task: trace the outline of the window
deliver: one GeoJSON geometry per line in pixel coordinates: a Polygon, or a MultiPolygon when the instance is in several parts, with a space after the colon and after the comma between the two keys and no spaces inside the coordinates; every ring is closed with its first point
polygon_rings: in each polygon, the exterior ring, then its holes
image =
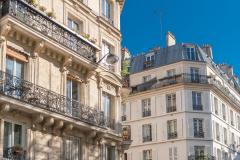
{"type": "Polygon", "coordinates": [[[230,115],[231,125],[234,126],[234,121],[233,112],[234,111],[230,110],[230,115]]]}
{"type": "Polygon", "coordinates": [[[106,155],[105,153],[106,157],[106,160],[114,160],[115,158],[115,147],[113,146],[106,145],[106,155]]]}
{"type": "Polygon", "coordinates": [[[195,118],[193,119],[194,131],[194,137],[199,138],[204,138],[203,125],[203,119],[199,119],[195,118]]]}
{"type": "Polygon", "coordinates": [[[146,75],[148,76],[143,76],[143,83],[148,82],[150,79],[151,81],[151,75],[146,75]]]}
{"type": "Polygon", "coordinates": [[[83,23],[82,22],[78,23],[72,19],[70,18],[68,18],[68,28],[69,28],[74,31],[78,33],[82,33],[83,31],[83,23]]]}
{"type": "Polygon", "coordinates": [[[197,61],[198,59],[197,53],[195,48],[193,47],[186,47],[185,46],[184,51],[186,55],[188,60],[197,61]]]}
{"type": "Polygon", "coordinates": [[[167,70],[167,77],[172,77],[176,75],[176,70],[174,69],[170,69],[172,70],[167,70]]]}
{"type": "Polygon", "coordinates": [[[23,136],[24,136],[23,130],[23,126],[18,124],[5,121],[4,122],[4,128],[3,151],[3,157],[6,158],[11,158],[11,148],[14,146],[19,146],[24,147],[24,140],[23,136]]]}
{"type": "Polygon", "coordinates": [[[112,112],[111,107],[111,95],[107,94],[108,93],[103,92],[102,97],[102,104],[103,102],[102,107],[102,111],[104,112],[104,116],[107,118],[111,119],[112,115],[111,117],[112,114],[110,113],[112,112]]]}
{"type": "Polygon", "coordinates": [[[223,132],[224,136],[224,144],[228,145],[227,144],[228,142],[227,139],[228,135],[227,137],[227,130],[228,129],[224,128],[224,134],[223,132]]]}
{"type": "Polygon", "coordinates": [[[142,126],[143,132],[143,142],[147,142],[152,141],[152,128],[151,124],[147,124],[142,126]]]}
{"type": "Polygon", "coordinates": [[[114,50],[114,47],[108,43],[104,41],[102,41],[102,47],[101,54],[102,58],[104,58],[102,61],[103,66],[104,66],[110,70],[113,70],[113,68],[114,70],[113,65],[109,64],[106,62],[106,58],[109,53],[113,54],[114,50]]]}
{"type": "Polygon", "coordinates": [[[220,141],[220,132],[219,125],[220,124],[216,123],[216,134],[215,132],[216,136],[216,140],[219,141],[220,141]]]}
{"type": "Polygon", "coordinates": [[[238,130],[240,130],[240,116],[237,116],[237,118],[238,130]]]}
{"type": "Polygon", "coordinates": [[[126,104],[124,104],[126,103],[122,104],[122,121],[126,121],[126,117],[127,119],[126,114],[126,104]]]}
{"type": "Polygon", "coordinates": [[[194,83],[199,83],[200,81],[199,68],[193,68],[193,66],[190,70],[191,74],[191,82],[194,83]]]}
{"type": "Polygon", "coordinates": [[[215,113],[217,116],[219,113],[218,99],[215,97],[214,98],[214,101],[215,113]]]}
{"type": "Polygon", "coordinates": [[[204,154],[205,156],[204,152],[205,148],[204,146],[194,146],[195,155],[195,159],[203,160],[202,159],[204,160],[204,154]]]}
{"type": "Polygon", "coordinates": [[[166,95],[166,100],[167,104],[166,102],[167,106],[166,109],[168,114],[170,112],[175,112],[176,110],[176,94],[174,93],[175,94],[170,94],[166,95]]]}
{"type": "Polygon", "coordinates": [[[143,160],[152,160],[152,150],[143,150],[143,160]]]}
{"type": "Polygon", "coordinates": [[[102,0],[102,15],[104,18],[111,19],[112,18],[111,11],[112,13],[112,8],[111,4],[109,0],[102,0]]]}
{"type": "Polygon", "coordinates": [[[145,57],[144,68],[146,68],[153,67],[155,62],[155,55],[153,54],[147,54],[145,57]]]}
{"type": "Polygon", "coordinates": [[[229,160],[228,156],[228,152],[223,151],[222,155],[223,153],[223,159],[221,160],[229,160]]]}
{"type": "Polygon", "coordinates": [[[80,138],[76,137],[66,137],[64,140],[64,159],[67,160],[80,160],[80,138]]]}
{"type": "Polygon", "coordinates": [[[221,150],[219,149],[217,149],[217,160],[222,160],[221,157],[221,150]]]}
{"type": "Polygon", "coordinates": [[[200,92],[197,92],[193,91],[192,94],[192,98],[193,110],[203,110],[202,101],[202,97],[200,92]]]}
{"type": "Polygon", "coordinates": [[[80,95],[79,86],[80,84],[76,81],[70,78],[68,78],[67,81],[67,110],[68,114],[73,114],[78,115],[79,109],[78,111],[78,107],[80,104],[79,100],[80,95]]]}
{"type": "Polygon", "coordinates": [[[222,104],[222,115],[224,120],[226,120],[226,108],[225,104],[222,104]]]}
{"type": "Polygon", "coordinates": [[[177,160],[177,147],[172,147],[174,148],[170,147],[169,150],[169,160],[177,160]]]}
{"type": "Polygon", "coordinates": [[[24,62],[22,62],[14,58],[7,56],[6,61],[6,73],[10,75],[15,76],[19,78],[22,78],[23,80],[24,76],[24,62]]]}
{"type": "Polygon", "coordinates": [[[232,132],[231,137],[231,144],[236,144],[234,132],[233,134],[232,132]]]}
{"type": "Polygon", "coordinates": [[[150,98],[142,100],[142,116],[145,117],[151,116],[151,99],[150,98]]]}
{"type": "Polygon", "coordinates": [[[177,120],[169,120],[168,122],[167,120],[167,125],[168,139],[172,139],[177,138],[177,120]]]}

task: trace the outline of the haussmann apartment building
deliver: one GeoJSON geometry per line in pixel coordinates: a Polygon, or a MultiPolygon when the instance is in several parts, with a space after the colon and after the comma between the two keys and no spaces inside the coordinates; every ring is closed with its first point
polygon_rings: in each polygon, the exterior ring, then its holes
{"type": "Polygon", "coordinates": [[[124,2],[123,0],[8,0],[0,0],[0,159],[8,160],[121,160],[121,138],[119,122],[121,101],[120,95],[121,85],[121,78],[120,74],[121,60],[116,58],[121,56],[121,48],[120,17],[124,2]]]}
{"type": "Polygon", "coordinates": [[[210,45],[199,46],[195,44],[185,43],[176,44],[175,37],[169,32],[167,35],[167,47],[153,49],[146,53],[133,57],[131,61],[130,76],[130,91],[129,95],[125,95],[122,104],[122,119],[124,127],[125,140],[133,140],[130,147],[124,154],[126,160],[232,160],[237,157],[238,147],[240,144],[240,84],[238,78],[234,75],[232,67],[226,64],[215,64],[213,60],[212,50],[210,45]]]}

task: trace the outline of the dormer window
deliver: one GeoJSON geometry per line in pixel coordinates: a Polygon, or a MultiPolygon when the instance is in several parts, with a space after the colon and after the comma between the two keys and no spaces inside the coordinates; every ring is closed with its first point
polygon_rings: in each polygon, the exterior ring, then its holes
{"type": "Polygon", "coordinates": [[[153,54],[149,54],[145,56],[144,68],[147,69],[145,68],[153,67],[155,62],[155,55],[153,54]]]}
{"type": "Polygon", "coordinates": [[[198,57],[195,47],[186,47],[185,46],[184,51],[187,57],[187,60],[197,61],[198,59],[198,57]]]}

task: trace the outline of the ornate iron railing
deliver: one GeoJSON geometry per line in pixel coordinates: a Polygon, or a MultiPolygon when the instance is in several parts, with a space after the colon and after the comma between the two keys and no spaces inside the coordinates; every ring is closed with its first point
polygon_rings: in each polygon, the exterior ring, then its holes
{"type": "Polygon", "coordinates": [[[204,132],[202,131],[197,131],[195,132],[194,133],[194,137],[197,138],[204,138],[204,132]]]}
{"type": "Polygon", "coordinates": [[[78,101],[70,99],[65,96],[56,93],[52,91],[17,77],[11,75],[4,72],[0,71],[0,94],[28,103],[36,107],[42,108],[47,110],[61,114],[90,124],[98,126],[107,128],[116,129],[116,125],[115,120],[104,116],[104,112],[94,108],[82,104],[78,101]]]}
{"type": "Polygon", "coordinates": [[[168,133],[168,139],[176,139],[178,134],[176,133],[178,132],[170,132],[172,133],[168,133]]]}
{"type": "Polygon", "coordinates": [[[150,110],[145,110],[142,112],[142,116],[145,117],[151,116],[151,110],[149,109],[150,110]]]}
{"type": "Polygon", "coordinates": [[[92,61],[92,62],[96,62],[96,48],[92,45],[83,39],[78,35],[65,27],[59,23],[45,15],[41,12],[21,0],[3,0],[2,3],[2,8],[0,9],[1,13],[0,12],[0,17],[2,17],[6,15],[9,15],[13,17],[28,26],[51,39],[55,41],[61,45],[73,51],[79,55],[84,57],[92,61]]]}
{"type": "Polygon", "coordinates": [[[147,60],[149,61],[145,61],[143,65],[144,70],[145,69],[150,69],[148,68],[154,67],[155,61],[156,60],[147,60]]]}
{"type": "Polygon", "coordinates": [[[152,136],[144,136],[143,138],[143,142],[148,142],[152,141],[152,136]]]}
{"type": "Polygon", "coordinates": [[[167,106],[167,110],[166,108],[167,112],[168,113],[177,111],[176,110],[176,105],[172,106],[167,106]]]}
{"type": "Polygon", "coordinates": [[[209,155],[190,155],[189,157],[188,155],[188,160],[215,160],[217,159],[213,156],[209,155]]]}
{"type": "Polygon", "coordinates": [[[14,149],[14,147],[10,147],[8,148],[3,148],[3,160],[25,160],[26,158],[25,159],[26,155],[26,151],[22,150],[23,149],[19,150],[14,149]]]}

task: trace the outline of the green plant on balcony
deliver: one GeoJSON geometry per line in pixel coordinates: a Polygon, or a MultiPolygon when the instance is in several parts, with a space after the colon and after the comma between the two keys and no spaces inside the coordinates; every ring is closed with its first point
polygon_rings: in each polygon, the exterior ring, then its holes
{"type": "Polygon", "coordinates": [[[55,20],[56,16],[54,12],[47,12],[47,16],[51,18],[54,18],[55,20]]]}
{"type": "Polygon", "coordinates": [[[97,39],[93,38],[91,38],[90,41],[91,42],[95,44],[97,41],[97,39]]]}
{"type": "Polygon", "coordinates": [[[85,39],[90,40],[90,35],[88,34],[84,34],[82,35],[85,39]]]}
{"type": "Polygon", "coordinates": [[[13,155],[18,156],[22,156],[24,154],[24,150],[20,145],[16,145],[11,147],[12,153],[13,155]]]}
{"type": "Polygon", "coordinates": [[[35,7],[37,7],[38,3],[37,0],[27,0],[26,2],[31,5],[35,7]]]}
{"type": "Polygon", "coordinates": [[[40,9],[43,13],[44,12],[48,9],[44,6],[39,6],[39,11],[40,9]]]}

